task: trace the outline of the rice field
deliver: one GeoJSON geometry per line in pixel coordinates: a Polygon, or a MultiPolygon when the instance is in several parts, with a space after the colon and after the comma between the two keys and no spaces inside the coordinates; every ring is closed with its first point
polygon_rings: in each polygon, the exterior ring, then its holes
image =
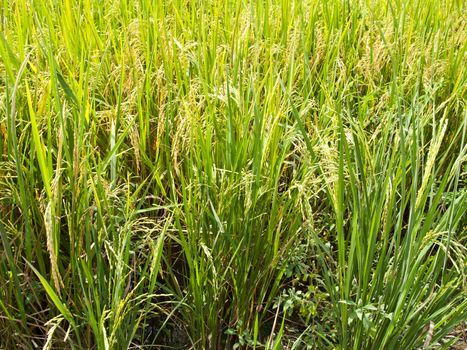
{"type": "Polygon", "coordinates": [[[355,349],[460,349],[467,323],[467,52],[466,2],[459,0],[120,0],[4,0],[0,6],[0,349],[355,349]]]}

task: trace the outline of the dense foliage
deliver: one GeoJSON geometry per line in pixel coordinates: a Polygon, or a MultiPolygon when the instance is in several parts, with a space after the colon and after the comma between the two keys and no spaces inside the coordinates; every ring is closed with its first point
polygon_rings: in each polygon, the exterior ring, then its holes
{"type": "Polygon", "coordinates": [[[196,349],[412,349],[447,348],[456,341],[451,332],[467,320],[466,268],[467,210],[466,9],[462,0],[266,0],[262,1],[184,0],[14,0],[1,2],[0,18],[0,348],[89,349],[165,348],[196,349]]]}

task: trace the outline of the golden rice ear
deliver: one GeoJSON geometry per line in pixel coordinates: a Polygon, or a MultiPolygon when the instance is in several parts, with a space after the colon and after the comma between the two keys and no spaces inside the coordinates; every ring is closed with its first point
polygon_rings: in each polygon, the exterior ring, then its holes
{"type": "Polygon", "coordinates": [[[53,349],[54,332],[55,333],[57,329],[58,328],[59,328],[61,323],[64,319],[64,317],[60,316],[56,316],[45,323],[45,325],[48,329],[47,332],[47,338],[45,343],[42,349],[45,350],[49,350],[53,349]]]}
{"type": "Polygon", "coordinates": [[[51,274],[55,289],[60,296],[60,291],[63,284],[58,267],[56,251],[57,244],[56,244],[54,236],[52,205],[52,201],[49,201],[46,208],[44,215],[44,222],[47,240],[47,249],[49,256],[51,267],[51,274]]]}

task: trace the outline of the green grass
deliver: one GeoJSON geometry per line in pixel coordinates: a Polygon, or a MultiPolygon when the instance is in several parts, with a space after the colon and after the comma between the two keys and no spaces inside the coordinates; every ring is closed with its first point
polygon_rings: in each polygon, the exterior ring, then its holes
{"type": "Polygon", "coordinates": [[[466,66],[467,32],[464,2],[455,0],[296,1],[66,0],[5,0],[0,7],[0,340],[0,349],[122,349],[135,348],[228,349],[447,349],[457,340],[449,334],[467,321],[467,160],[466,66]]]}

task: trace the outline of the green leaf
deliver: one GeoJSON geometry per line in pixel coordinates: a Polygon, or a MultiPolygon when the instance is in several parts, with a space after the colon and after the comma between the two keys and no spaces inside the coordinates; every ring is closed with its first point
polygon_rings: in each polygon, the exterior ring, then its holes
{"type": "Polygon", "coordinates": [[[65,93],[65,95],[69,101],[78,106],[79,104],[78,100],[70,87],[63,77],[60,73],[57,73],[57,78],[61,86],[65,93]]]}
{"type": "Polygon", "coordinates": [[[72,314],[66,306],[61,300],[49,283],[47,281],[40,273],[30,262],[26,261],[29,267],[32,269],[39,279],[47,294],[60,312],[69,323],[75,328],[75,322],[72,314]]]}

